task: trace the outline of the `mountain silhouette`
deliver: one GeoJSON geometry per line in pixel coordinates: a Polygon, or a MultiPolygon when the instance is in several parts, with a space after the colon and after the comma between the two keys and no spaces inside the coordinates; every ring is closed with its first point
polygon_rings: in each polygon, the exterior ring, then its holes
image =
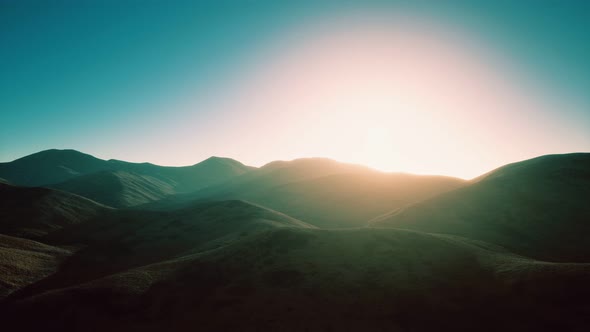
{"type": "Polygon", "coordinates": [[[19,187],[6,184],[0,184],[0,233],[8,235],[33,239],[41,239],[47,235],[70,225],[82,223],[106,212],[111,209],[105,206],[80,196],[74,194],[43,188],[31,188],[19,187]]]}
{"type": "Polygon", "coordinates": [[[84,196],[113,207],[121,207],[137,205],[160,199],[168,195],[177,193],[190,192],[250,171],[252,168],[228,158],[212,157],[200,163],[191,166],[179,167],[172,167],[160,166],[148,163],[132,163],[116,160],[102,160],[74,150],[47,150],[7,163],[0,163],[0,176],[10,183],[23,186],[48,186],[78,194],[84,196]]]}
{"type": "Polygon", "coordinates": [[[480,331],[583,331],[587,328],[590,267],[589,225],[590,153],[550,155],[507,165],[469,181],[446,177],[377,172],[366,167],[317,158],[273,162],[255,169],[233,160],[213,157],[189,167],[172,167],[101,160],[78,152],[49,150],[2,165],[0,188],[0,321],[7,330],[114,331],[145,330],[206,331],[316,330],[425,331],[439,330],[480,331]],[[47,181],[46,187],[32,186],[47,181]]]}
{"type": "Polygon", "coordinates": [[[308,158],[284,162],[273,162],[240,176],[219,184],[210,186],[189,195],[174,197],[154,205],[161,209],[181,206],[183,202],[189,202],[196,199],[214,200],[227,199],[241,199],[260,204],[285,213],[320,227],[347,227],[364,225],[366,220],[389,211],[393,207],[401,207],[461,186],[466,182],[456,178],[437,176],[420,176],[397,173],[384,173],[362,166],[337,162],[332,160],[320,158],[308,158]]]}
{"type": "Polygon", "coordinates": [[[10,162],[0,163],[0,177],[13,184],[24,186],[40,186],[58,183],[77,176],[107,169],[109,163],[96,157],[73,150],[62,150],[52,149],[39,152],[10,162]]]}

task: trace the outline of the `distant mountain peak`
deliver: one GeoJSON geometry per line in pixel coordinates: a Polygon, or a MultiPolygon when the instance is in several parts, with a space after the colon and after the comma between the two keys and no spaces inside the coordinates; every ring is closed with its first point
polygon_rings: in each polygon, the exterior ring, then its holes
{"type": "Polygon", "coordinates": [[[226,162],[237,163],[241,164],[242,163],[234,159],[228,157],[212,156],[200,162],[199,164],[202,163],[221,162],[226,162]]]}
{"type": "Polygon", "coordinates": [[[112,172],[119,171],[131,172],[137,175],[147,175],[171,185],[179,192],[190,192],[219,181],[224,181],[231,177],[240,175],[253,169],[233,159],[214,156],[193,166],[179,166],[175,167],[161,166],[146,162],[142,163],[136,163],[113,159],[105,160],[71,149],[51,149],[43,151],[6,163],[0,163],[0,177],[11,183],[24,186],[45,186],[58,184],[76,177],[104,171],[112,172]]]}
{"type": "Polygon", "coordinates": [[[230,158],[224,157],[214,156],[212,156],[208,158],[200,162],[200,163],[211,162],[231,161],[237,161],[235,160],[230,158]]]}
{"type": "Polygon", "coordinates": [[[42,159],[54,157],[69,158],[74,158],[79,157],[99,159],[93,156],[79,151],[74,149],[48,149],[39,152],[16,159],[15,161],[24,160],[42,159]]]}

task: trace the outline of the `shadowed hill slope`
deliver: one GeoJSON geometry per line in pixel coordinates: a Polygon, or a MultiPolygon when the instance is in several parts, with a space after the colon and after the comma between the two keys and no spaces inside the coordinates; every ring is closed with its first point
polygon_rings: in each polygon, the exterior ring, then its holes
{"type": "Polygon", "coordinates": [[[7,326],[57,328],[67,331],[115,331],[172,329],[176,331],[202,330],[347,330],[392,331],[473,330],[484,331],[555,330],[582,331],[588,319],[583,304],[590,291],[586,283],[590,273],[590,265],[545,263],[524,258],[487,244],[462,238],[388,229],[325,230],[285,228],[256,234],[215,249],[135,269],[17,301],[4,311],[7,326]],[[31,314],[39,319],[27,319],[31,314]]]}
{"type": "Polygon", "coordinates": [[[0,177],[15,185],[28,186],[45,186],[60,183],[78,176],[103,171],[123,171],[152,176],[162,180],[169,181],[179,192],[195,190],[219,181],[225,180],[229,177],[246,173],[254,168],[246,166],[235,160],[228,158],[213,157],[191,166],[176,167],[160,166],[148,163],[133,163],[116,160],[104,160],[73,150],[59,150],[53,149],[39,152],[10,162],[0,163],[0,177]]]}
{"type": "Polygon", "coordinates": [[[43,290],[94,279],[113,273],[177,257],[184,254],[212,249],[262,231],[278,228],[316,228],[306,223],[269,209],[241,201],[202,202],[176,211],[156,211],[114,210],[91,221],[55,232],[44,239],[48,244],[72,247],[84,247],[65,262],[57,274],[24,291],[20,296],[27,296],[43,290]]]}
{"type": "Polygon", "coordinates": [[[0,184],[0,233],[8,235],[33,239],[40,239],[53,232],[69,226],[85,222],[110,210],[109,208],[87,199],[73,194],[45,188],[35,188],[19,187],[6,184],[0,184]]]}
{"type": "MultiPolygon", "coordinates": [[[[0,279],[6,298],[0,302],[0,319],[9,330],[113,331],[210,330],[305,330],[430,331],[434,330],[485,331],[585,331],[589,322],[590,264],[546,262],[513,253],[556,260],[578,260],[588,249],[584,219],[588,215],[579,197],[588,197],[587,155],[549,156],[504,167],[462,187],[431,198],[381,218],[372,225],[392,226],[390,219],[407,211],[436,212],[423,222],[403,224],[406,229],[416,225],[417,231],[375,227],[323,230],[269,208],[241,200],[185,202],[182,208],[165,210],[110,209],[73,194],[42,188],[1,187],[13,201],[2,206],[7,215],[19,215],[1,228],[20,235],[17,219],[37,227],[46,214],[60,216],[62,201],[99,207],[99,213],[85,215],[81,209],[77,223],[66,220],[55,227],[34,232],[45,244],[1,235],[5,250],[0,245],[0,268],[10,272],[0,279]],[[441,217],[442,232],[430,223],[431,218],[441,217]],[[530,215],[536,209],[549,206],[556,211],[530,215]],[[428,205],[442,199],[443,204],[430,211],[428,205]],[[473,213],[454,221],[466,211],[473,213]]],[[[420,188],[445,187],[452,179],[349,170],[316,176],[305,171],[289,172],[281,162],[280,172],[268,177],[261,175],[262,190],[247,191],[254,197],[288,197],[304,209],[319,201],[329,210],[353,211],[364,204],[380,204],[429,196],[420,188]],[[386,200],[357,203],[351,207],[354,198],[386,196],[386,200]]],[[[229,189],[231,183],[208,187],[229,189]]]]}
{"type": "Polygon", "coordinates": [[[162,199],[175,193],[173,185],[148,175],[143,175],[122,171],[102,171],[73,178],[65,182],[50,186],[51,187],[83,196],[112,207],[125,207],[138,205],[162,199]]]}
{"type": "Polygon", "coordinates": [[[252,195],[246,194],[247,199],[286,213],[300,219],[307,220],[321,227],[339,227],[364,226],[367,219],[391,210],[391,208],[406,206],[410,204],[462,186],[464,181],[458,179],[440,176],[420,176],[405,174],[391,174],[375,172],[336,174],[314,179],[290,183],[274,187],[265,192],[252,195]]]}
{"type": "Polygon", "coordinates": [[[8,236],[0,234],[0,299],[15,291],[44,278],[54,273],[58,270],[59,266],[71,252],[61,248],[49,246],[35,241],[21,238],[8,236]]]}
{"type": "Polygon", "coordinates": [[[501,245],[519,253],[548,260],[590,262],[590,247],[587,239],[590,232],[590,165],[590,154],[586,153],[560,155],[549,155],[504,166],[479,178],[471,185],[458,189],[379,218],[371,223],[381,227],[385,226],[459,235],[501,245]]]}
{"type": "Polygon", "coordinates": [[[0,183],[0,299],[24,287],[49,276],[58,271],[60,265],[72,253],[73,247],[66,249],[37,242],[32,240],[46,241],[51,234],[97,219],[111,211],[111,209],[82,197],[69,193],[43,188],[36,188],[18,187],[0,183]]]}
{"type": "Polygon", "coordinates": [[[115,160],[109,160],[113,170],[120,170],[150,176],[171,184],[175,191],[180,193],[194,191],[216,183],[226,181],[234,177],[247,173],[256,168],[246,166],[239,162],[229,158],[211,157],[192,166],[173,167],[165,166],[160,166],[148,163],[138,164],[115,160]]]}

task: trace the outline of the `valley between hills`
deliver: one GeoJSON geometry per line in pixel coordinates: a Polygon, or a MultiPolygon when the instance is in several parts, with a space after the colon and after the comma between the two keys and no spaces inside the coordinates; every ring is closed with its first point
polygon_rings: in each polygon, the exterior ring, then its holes
{"type": "Polygon", "coordinates": [[[509,164],[469,181],[456,178],[380,172],[366,167],[317,158],[277,161],[256,169],[229,158],[212,157],[193,166],[175,167],[101,159],[73,150],[47,150],[0,165],[0,318],[7,331],[237,331],[587,331],[590,321],[590,199],[590,153],[548,155],[509,164]]]}

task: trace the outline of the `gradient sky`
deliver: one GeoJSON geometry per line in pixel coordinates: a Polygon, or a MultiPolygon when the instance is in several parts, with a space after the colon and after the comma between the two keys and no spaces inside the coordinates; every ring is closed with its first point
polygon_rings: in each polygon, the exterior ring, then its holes
{"type": "Polygon", "coordinates": [[[52,1],[0,0],[0,161],[8,161],[48,148],[73,148],[99,157],[171,165],[191,165],[212,155],[231,157],[256,167],[273,160],[320,156],[366,165],[386,171],[439,174],[471,178],[504,164],[544,154],[590,150],[590,2],[582,1],[228,1],[52,1]]]}

